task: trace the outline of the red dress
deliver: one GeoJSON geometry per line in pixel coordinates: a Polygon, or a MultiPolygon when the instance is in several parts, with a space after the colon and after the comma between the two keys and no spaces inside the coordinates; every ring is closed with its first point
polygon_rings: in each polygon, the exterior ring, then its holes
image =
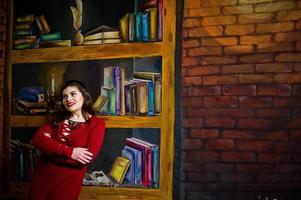
{"type": "Polygon", "coordinates": [[[32,200],[74,200],[78,199],[80,192],[83,178],[87,169],[87,165],[84,165],[70,158],[74,147],[86,147],[93,155],[93,160],[95,159],[103,143],[105,128],[104,120],[93,116],[90,119],[83,123],[78,124],[76,127],[72,128],[64,122],[60,123],[59,127],[55,129],[51,126],[47,124],[42,126],[35,135],[32,140],[33,145],[37,147],[42,153],[41,157],[33,173],[30,185],[29,198],[32,200]]]}

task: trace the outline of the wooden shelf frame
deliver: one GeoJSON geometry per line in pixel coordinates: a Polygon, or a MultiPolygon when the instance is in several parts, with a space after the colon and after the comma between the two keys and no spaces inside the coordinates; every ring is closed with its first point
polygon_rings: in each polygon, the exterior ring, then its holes
{"type": "MultiPolygon", "coordinates": [[[[12,90],[12,68],[14,64],[52,62],[77,61],[107,59],[162,56],[162,108],[161,116],[150,117],[130,116],[121,117],[113,116],[104,116],[108,128],[160,128],[160,178],[159,189],[123,188],[110,188],[93,186],[89,187],[85,186],[82,189],[80,199],[123,200],[172,200],[172,183],[173,167],[174,145],[174,134],[175,96],[174,80],[175,66],[175,45],[176,23],[176,2],[172,0],[164,0],[163,38],[163,42],[139,43],[128,43],[86,46],[82,46],[58,48],[30,49],[26,50],[12,50],[13,12],[13,0],[7,0],[8,16],[8,29],[7,34],[5,82],[4,89],[5,96],[4,105],[4,125],[4,142],[3,150],[6,155],[6,161],[9,160],[9,141],[11,137],[11,128],[16,127],[32,127],[41,125],[44,121],[44,117],[34,116],[16,116],[12,115],[12,90]]],[[[7,164],[5,164],[4,173],[8,182],[5,185],[9,191],[10,182],[8,181],[10,172],[7,164]]]]}

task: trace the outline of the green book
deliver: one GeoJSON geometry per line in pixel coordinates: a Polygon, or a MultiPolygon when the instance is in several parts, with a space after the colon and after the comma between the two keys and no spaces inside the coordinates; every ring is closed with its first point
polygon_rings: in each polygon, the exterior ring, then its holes
{"type": "Polygon", "coordinates": [[[59,32],[55,32],[53,33],[52,33],[40,35],[40,42],[52,41],[57,40],[61,40],[61,33],[59,32]]]}

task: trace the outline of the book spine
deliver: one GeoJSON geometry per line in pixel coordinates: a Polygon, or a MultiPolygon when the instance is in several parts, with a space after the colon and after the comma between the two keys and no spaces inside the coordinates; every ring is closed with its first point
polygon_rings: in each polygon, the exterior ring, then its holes
{"type": "Polygon", "coordinates": [[[40,35],[40,40],[41,42],[52,41],[57,40],[61,40],[61,33],[59,32],[54,32],[56,33],[51,33],[40,35]]]}
{"type": "Polygon", "coordinates": [[[158,33],[157,28],[158,26],[157,21],[158,23],[157,18],[157,9],[155,6],[154,8],[150,8],[148,9],[150,14],[148,15],[150,15],[149,19],[150,25],[150,40],[152,41],[156,41],[157,39],[157,31],[158,33]]]}
{"type": "Polygon", "coordinates": [[[14,37],[18,37],[31,36],[33,33],[31,29],[29,30],[18,30],[14,31],[14,37]]]}
{"type": "Polygon", "coordinates": [[[158,11],[158,17],[157,21],[158,19],[157,25],[158,23],[157,35],[158,33],[158,40],[162,40],[163,36],[163,15],[164,9],[163,0],[158,0],[158,7],[157,5],[158,11]]]}
{"type": "Polygon", "coordinates": [[[154,92],[154,83],[152,82],[148,82],[148,111],[147,115],[149,116],[153,116],[154,114],[155,105],[154,92]]]}
{"type": "Polygon", "coordinates": [[[145,41],[146,42],[150,40],[150,35],[149,24],[150,26],[149,12],[147,11],[143,11],[142,14],[141,18],[142,16],[142,41],[145,41]]]}
{"type": "Polygon", "coordinates": [[[34,20],[34,15],[33,14],[29,14],[29,15],[18,16],[15,20],[15,22],[19,23],[26,22],[33,22],[34,20]]]}
{"type": "Polygon", "coordinates": [[[19,23],[15,24],[15,28],[14,26],[15,30],[30,30],[31,28],[31,23],[19,23]]]}
{"type": "Polygon", "coordinates": [[[116,115],[120,115],[121,107],[121,71],[120,67],[116,67],[114,71],[115,75],[116,92],[116,115]]]}
{"type": "Polygon", "coordinates": [[[123,42],[128,42],[129,40],[129,13],[127,13],[120,19],[119,24],[120,36],[123,42]]]}
{"type": "Polygon", "coordinates": [[[130,13],[128,17],[128,41],[131,42],[135,41],[135,25],[134,14],[132,13],[130,13]]]}
{"type": "Polygon", "coordinates": [[[39,21],[42,27],[43,33],[44,34],[50,33],[51,30],[47,21],[46,20],[45,16],[43,15],[42,14],[39,18],[39,21]]]}
{"type": "Polygon", "coordinates": [[[142,30],[141,17],[142,13],[140,12],[135,12],[134,15],[134,19],[135,35],[135,41],[142,41],[142,30]]]}

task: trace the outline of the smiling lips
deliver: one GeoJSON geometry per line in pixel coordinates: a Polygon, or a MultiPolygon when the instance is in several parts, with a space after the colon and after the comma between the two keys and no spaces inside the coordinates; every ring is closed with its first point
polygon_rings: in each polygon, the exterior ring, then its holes
{"type": "Polygon", "coordinates": [[[67,105],[69,107],[73,106],[74,104],[75,106],[75,102],[68,102],[67,105]]]}

